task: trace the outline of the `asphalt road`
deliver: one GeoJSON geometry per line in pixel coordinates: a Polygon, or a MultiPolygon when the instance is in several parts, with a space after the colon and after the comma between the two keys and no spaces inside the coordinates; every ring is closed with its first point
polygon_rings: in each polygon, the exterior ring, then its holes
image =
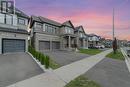
{"type": "Polygon", "coordinates": [[[100,87],[130,87],[130,74],[125,63],[125,61],[118,60],[107,58],[106,58],[100,62],[87,72],[84,74],[84,76],[96,82],[102,86],[100,87]]]}
{"type": "Polygon", "coordinates": [[[31,57],[31,56],[26,53],[16,53],[12,54],[0,55],[0,87],[4,87],[15,83],[19,81],[21,81],[29,78],[40,74],[44,72],[36,63],[31,57]]]}

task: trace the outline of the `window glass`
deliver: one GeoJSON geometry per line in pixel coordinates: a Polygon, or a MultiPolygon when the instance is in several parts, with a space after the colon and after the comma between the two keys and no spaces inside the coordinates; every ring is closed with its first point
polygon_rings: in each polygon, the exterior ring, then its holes
{"type": "Polygon", "coordinates": [[[48,29],[48,25],[45,25],[45,31],[47,32],[48,29]]]}
{"type": "Polygon", "coordinates": [[[37,28],[43,28],[43,25],[42,24],[37,22],[36,25],[37,28]]]}
{"type": "Polygon", "coordinates": [[[25,19],[18,18],[18,24],[26,25],[25,24],[25,19]]]}
{"type": "Polygon", "coordinates": [[[2,12],[5,13],[7,8],[7,3],[6,2],[2,2],[2,12]]]}
{"type": "Polygon", "coordinates": [[[5,14],[1,14],[0,12],[0,23],[5,23],[5,14]]]}
{"type": "Polygon", "coordinates": [[[10,25],[14,23],[12,23],[13,21],[13,17],[10,15],[6,15],[6,24],[10,24],[10,25]]]}
{"type": "Polygon", "coordinates": [[[46,27],[44,23],[43,25],[43,31],[45,31],[45,27],[46,27]]]}

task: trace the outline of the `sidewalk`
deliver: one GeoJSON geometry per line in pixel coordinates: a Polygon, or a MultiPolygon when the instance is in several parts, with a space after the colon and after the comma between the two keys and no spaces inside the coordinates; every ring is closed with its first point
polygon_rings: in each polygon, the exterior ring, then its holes
{"type": "Polygon", "coordinates": [[[112,51],[113,50],[108,50],[106,51],[105,51],[99,54],[92,56],[88,58],[86,58],[82,60],[78,61],[68,65],[64,66],[53,71],[47,72],[45,73],[31,78],[17,83],[13,85],[7,87],[63,87],[72,80],[79,76],[80,75],[84,74],[86,72],[91,68],[98,63],[103,59],[104,59],[106,55],[112,51]]]}

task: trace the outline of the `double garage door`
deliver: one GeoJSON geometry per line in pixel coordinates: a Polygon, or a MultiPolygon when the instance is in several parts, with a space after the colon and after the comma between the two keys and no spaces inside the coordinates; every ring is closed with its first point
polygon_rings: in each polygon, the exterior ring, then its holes
{"type": "Polygon", "coordinates": [[[49,50],[52,49],[52,50],[55,50],[55,49],[60,49],[60,42],[57,41],[52,41],[52,44],[50,44],[50,41],[39,41],[39,50],[49,50]],[[51,45],[53,45],[51,46],[51,45]],[[52,47],[52,48],[51,48],[52,47]]]}
{"type": "Polygon", "coordinates": [[[13,39],[2,39],[2,53],[6,53],[15,52],[25,52],[25,40],[13,39]]]}

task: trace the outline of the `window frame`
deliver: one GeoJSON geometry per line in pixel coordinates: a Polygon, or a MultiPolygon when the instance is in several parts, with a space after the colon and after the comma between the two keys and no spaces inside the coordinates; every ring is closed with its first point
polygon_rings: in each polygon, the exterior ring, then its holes
{"type": "Polygon", "coordinates": [[[18,18],[18,24],[22,25],[26,25],[26,23],[25,19],[21,18],[18,18]],[[20,23],[20,20],[24,21],[24,23],[20,23]]]}
{"type": "Polygon", "coordinates": [[[5,24],[7,24],[7,17],[7,16],[11,16],[11,24],[8,24],[9,25],[13,25],[13,16],[8,14],[5,14],[5,24]]]}
{"type": "Polygon", "coordinates": [[[43,24],[39,22],[36,22],[36,28],[43,29],[43,24]],[[39,26],[40,26],[40,27],[39,28],[39,26]]]}

